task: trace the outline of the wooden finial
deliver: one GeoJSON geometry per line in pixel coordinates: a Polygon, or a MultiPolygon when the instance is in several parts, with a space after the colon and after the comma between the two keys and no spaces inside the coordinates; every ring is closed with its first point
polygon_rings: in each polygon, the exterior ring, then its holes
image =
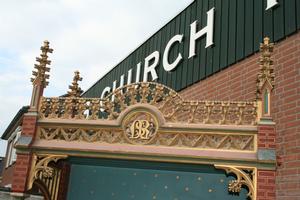
{"type": "Polygon", "coordinates": [[[68,91],[69,98],[70,97],[80,97],[81,93],[83,92],[81,88],[79,86],[78,81],[82,81],[82,77],[80,77],[80,73],[79,71],[75,71],[74,73],[74,77],[73,80],[72,85],[69,86],[70,91],[68,91]]]}
{"type": "Polygon", "coordinates": [[[46,41],[44,41],[44,45],[40,48],[42,52],[40,55],[40,57],[37,57],[36,60],[38,63],[39,64],[35,64],[34,67],[36,70],[37,71],[32,71],[33,78],[31,78],[31,83],[32,81],[33,85],[41,85],[44,89],[48,84],[47,78],[48,80],[50,75],[45,73],[50,71],[50,68],[46,66],[51,64],[51,62],[52,61],[48,60],[48,53],[52,53],[53,51],[54,50],[49,47],[49,43],[46,39],[46,41]]]}
{"type": "Polygon", "coordinates": [[[271,58],[274,46],[274,44],[272,43],[270,43],[270,39],[267,37],[265,37],[263,43],[260,44],[260,48],[261,54],[259,61],[260,70],[257,77],[257,90],[256,94],[258,99],[261,96],[263,87],[267,84],[267,88],[268,86],[270,90],[272,90],[274,86],[274,81],[275,75],[274,73],[273,62],[272,58],[271,58]]]}

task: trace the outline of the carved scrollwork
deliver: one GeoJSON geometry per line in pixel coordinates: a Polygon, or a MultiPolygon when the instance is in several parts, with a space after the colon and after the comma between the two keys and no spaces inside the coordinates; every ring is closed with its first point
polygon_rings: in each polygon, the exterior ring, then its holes
{"type": "Polygon", "coordinates": [[[228,186],[228,191],[234,193],[240,193],[242,186],[246,186],[247,187],[249,191],[247,195],[251,200],[255,200],[256,198],[256,168],[238,167],[223,165],[214,165],[216,169],[221,169],[225,170],[227,174],[233,174],[236,176],[236,180],[230,180],[228,186]]]}
{"type": "Polygon", "coordinates": [[[38,127],[38,135],[39,139],[50,140],[62,140],[70,142],[74,141],[95,142],[102,142],[111,144],[118,143],[125,144],[123,143],[132,144],[155,145],[170,147],[202,148],[200,149],[220,149],[225,150],[248,151],[254,151],[255,147],[255,138],[254,134],[250,134],[222,133],[213,133],[201,132],[197,133],[181,132],[167,132],[169,131],[160,132],[157,128],[157,122],[150,116],[142,116],[137,114],[129,118],[123,125],[123,129],[113,128],[108,129],[102,128],[95,128],[91,129],[87,128],[51,127],[38,127]],[[147,121],[147,124],[143,124],[143,121],[147,121]],[[141,122],[140,125],[136,123],[141,122]],[[138,125],[138,127],[134,126],[138,125]]]}
{"type": "Polygon", "coordinates": [[[66,97],[54,98],[47,98],[43,97],[41,101],[39,112],[42,119],[53,119],[57,118],[66,119],[80,119],[93,120],[97,119],[116,120],[120,115],[120,113],[130,106],[137,104],[149,104],[156,107],[164,117],[166,122],[177,123],[217,124],[224,125],[255,125],[257,122],[257,103],[244,101],[239,102],[223,101],[184,101],[178,93],[167,87],[157,83],[149,83],[136,83],[119,88],[109,95],[104,99],[94,98],[70,98],[66,97]]]}
{"type": "Polygon", "coordinates": [[[28,188],[26,189],[30,190],[35,180],[40,179],[49,179],[53,178],[55,169],[48,164],[52,162],[56,163],[58,160],[65,159],[68,157],[65,155],[35,155],[34,153],[33,157],[31,169],[29,177],[28,188]]]}

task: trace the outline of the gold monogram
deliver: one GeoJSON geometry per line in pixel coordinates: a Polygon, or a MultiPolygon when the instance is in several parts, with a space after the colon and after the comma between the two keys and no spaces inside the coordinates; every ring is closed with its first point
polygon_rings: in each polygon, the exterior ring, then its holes
{"type": "Polygon", "coordinates": [[[148,129],[150,125],[150,123],[146,120],[135,120],[132,124],[130,128],[131,134],[130,138],[134,139],[138,139],[138,138],[147,140],[150,139],[149,136],[150,131],[148,129]]]}
{"type": "Polygon", "coordinates": [[[131,113],[127,116],[123,122],[124,134],[125,137],[127,141],[133,144],[148,144],[152,142],[156,135],[158,127],[158,124],[156,119],[155,116],[150,113],[146,111],[136,111],[131,113]]]}

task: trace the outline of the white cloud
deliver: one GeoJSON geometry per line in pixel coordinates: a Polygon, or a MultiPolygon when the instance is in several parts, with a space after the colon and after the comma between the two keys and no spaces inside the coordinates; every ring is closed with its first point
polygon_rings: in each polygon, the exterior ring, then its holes
{"type": "MultiPolygon", "coordinates": [[[[83,77],[82,88],[86,89],[102,76],[107,70],[119,62],[133,50],[188,5],[193,0],[183,0],[179,1],[169,0],[150,0],[146,1],[136,0],[113,0],[109,1],[101,0],[28,0],[24,1],[14,0],[6,1],[2,0],[0,8],[0,92],[0,133],[1,135],[19,109],[24,105],[29,104],[31,93],[31,86],[30,79],[35,59],[40,53],[39,47],[45,39],[50,40],[50,45],[54,50],[53,55],[49,55],[52,62],[50,74],[50,84],[45,91],[45,96],[58,96],[66,92],[75,70],[80,70],[83,77]]],[[[5,151],[5,144],[0,140],[0,157],[5,151]]]]}

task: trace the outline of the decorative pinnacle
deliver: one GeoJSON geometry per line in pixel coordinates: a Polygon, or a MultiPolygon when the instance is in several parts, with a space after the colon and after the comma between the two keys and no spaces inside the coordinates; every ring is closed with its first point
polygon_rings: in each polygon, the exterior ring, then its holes
{"type": "Polygon", "coordinates": [[[260,57],[259,62],[260,70],[257,77],[257,91],[256,93],[258,97],[261,93],[262,91],[261,90],[265,83],[268,82],[271,89],[274,87],[274,79],[275,77],[273,65],[273,61],[271,57],[274,48],[274,44],[272,43],[270,43],[270,39],[268,37],[264,37],[264,42],[260,44],[260,51],[262,52],[260,57]]]}
{"type": "Polygon", "coordinates": [[[47,80],[47,78],[48,80],[50,75],[45,73],[50,71],[50,68],[46,66],[51,64],[51,62],[52,61],[48,60],[48,56],[47,53],[52,53],[53,51],[53,49],[49,48],[49,43],[46,39],[44,42],[44,45],[40,48],[42,52],[40,55],[40,57],[36,57],[36,62],[37,60],[38,64],[35,64],[34,67],[36,70],[37,71],[32,71],[33,78],[31,78],[31,83],[32,81],[33,85],[41,85],[45,88],[48,84],[49,83],[47,80]]]}
{"type": "Polygon", "coordinates": [[[68,91],[69,98],[70,97],[80,97],[81,93],[83,92],[81,88],[79,86],[78,81],[82,81],[82,77],[80,77],[80,73],[79,71],[75,71],[74,73],[74,77],[73,80],[72,85],[69,86],[70,91],[68,91]]]}

